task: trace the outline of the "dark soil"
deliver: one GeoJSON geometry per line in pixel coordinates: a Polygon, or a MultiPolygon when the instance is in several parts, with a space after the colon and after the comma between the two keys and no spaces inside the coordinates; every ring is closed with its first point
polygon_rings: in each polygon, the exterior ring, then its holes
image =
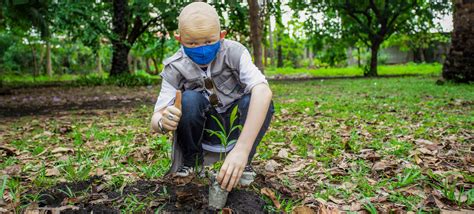
{"type": "Polygon", "coordinates": [[[9,90],[9,93],[0,93],[0,118],[19,117],[33,115],[54,115],[61,112],[82,110],[84,111],[108,109],[115,109],[127,107],[135,107],[143,105],[147,105],[152,106],[156,100],[158,88],[154,87],[143,87],[121,88],[110,86],[100,86],[98,87],[58,87],[36,88],[29,88],[9,90]]]}
{"type": "MultiPolygon", "coordinates": [[[[99,177],[93,177],[88,180],[84,181],[69,183],[61,183],[54,187],[42,192],[42,203],[39,204],[39,209],[58,207],[66,205],[72,205],[76,208],[62,210],[61,213],[120,213],[120,211],[146,213],[154,213],[157,209],[162,213],[217,213],[219,212],[208,207],[208,186],[194,181],[182,186],[178,186],[169,180],[157,181],[141,180],[129,185],[125,186],[121,194],[119,188],[115,189],[105,189],[101,190],[105,185],[105,181],[99,177]],[[131,203],[129,198],[135,198],[146,205],[141,209],[126,209],[131,203]],[[68,192],[73,192],[77,198],[68,198],[68,192]]],[[[229,195],[225,208],[230,208],[233,213],[267,213],[264,209],[265,201],[257,194],[249,189],[234,189],[229,195]]]]}

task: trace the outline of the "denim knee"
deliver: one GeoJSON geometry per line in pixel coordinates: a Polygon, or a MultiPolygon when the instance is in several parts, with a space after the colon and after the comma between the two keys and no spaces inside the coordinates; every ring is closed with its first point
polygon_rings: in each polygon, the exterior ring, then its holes
{"type": "Polygon", "coordinates": [[[185,120],[199,118],[203,116],[207,110],[208,108],[209,102],[204,96],[204,95],[199,92],[191,90],[188,90],[183,92],[182,99],[182,116],[181,120],[185,120]]]}

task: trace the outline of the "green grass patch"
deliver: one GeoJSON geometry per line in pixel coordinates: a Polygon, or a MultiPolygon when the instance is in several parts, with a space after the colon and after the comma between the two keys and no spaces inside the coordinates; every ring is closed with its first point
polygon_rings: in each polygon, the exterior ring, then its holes
{"type": "MultiPolygon", "coordinates": [[[[363,76],[363,68],[353,67],[346,67],[344,68],[327,68],[315,69],[297,68],[299,69],[291,68],[269,68],[265,70],[265,74],[270,77],[273,77],[278,75],[287,76],[300,76],[323,77],[342,77],[363,76]]],[[[396,65],[383,65],[378,67],[378,75],[418,75],[439,76],[441,73],[442,65],[437,63],[431,64],[420,64],[408,63],[410,64],[396,65]]]]}

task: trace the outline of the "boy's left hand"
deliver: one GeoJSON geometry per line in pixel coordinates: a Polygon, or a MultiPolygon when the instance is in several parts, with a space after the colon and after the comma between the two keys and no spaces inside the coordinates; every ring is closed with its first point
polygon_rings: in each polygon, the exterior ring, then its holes
{"type": "Polygon", "coordinates": [[[247,152],[238,150],[239,149],[235,148],[228,153],[223,164],[217,177],[217,181],[221,184],[221,188],[226,190],[230,192],[239,182],[240,178],[247,163],[248,156],[249,154],[247,152]]]}

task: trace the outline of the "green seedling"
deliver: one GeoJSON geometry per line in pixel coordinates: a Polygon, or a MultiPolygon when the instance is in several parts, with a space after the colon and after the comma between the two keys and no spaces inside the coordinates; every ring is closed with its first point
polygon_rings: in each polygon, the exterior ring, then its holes
{"type": "Polygon", "coordinates": [[[223,161],[223,154],[227,149],[227,146],[236,142],[237,141],[236,139],[230,140],[229,139],[231,134],[238,129],[240,130],[242,129],[242,125],[236,125],[234,124],[236,119],[237,119],[238,106],[235,106],[232,111],[230,117],[230,130],[231,131],[227,132],[224,126],[221,122],[216,116],[212,115],[213,120],[217,123],[220,129],[219,131],[207,129],[205,130],[212,136],[217,136],[224,147],[224,152],[220,152],[219,157],[219,162],[212,166],[214,170],[219,170],[222,165],[222,163],[218,163],[223,161]]]}

